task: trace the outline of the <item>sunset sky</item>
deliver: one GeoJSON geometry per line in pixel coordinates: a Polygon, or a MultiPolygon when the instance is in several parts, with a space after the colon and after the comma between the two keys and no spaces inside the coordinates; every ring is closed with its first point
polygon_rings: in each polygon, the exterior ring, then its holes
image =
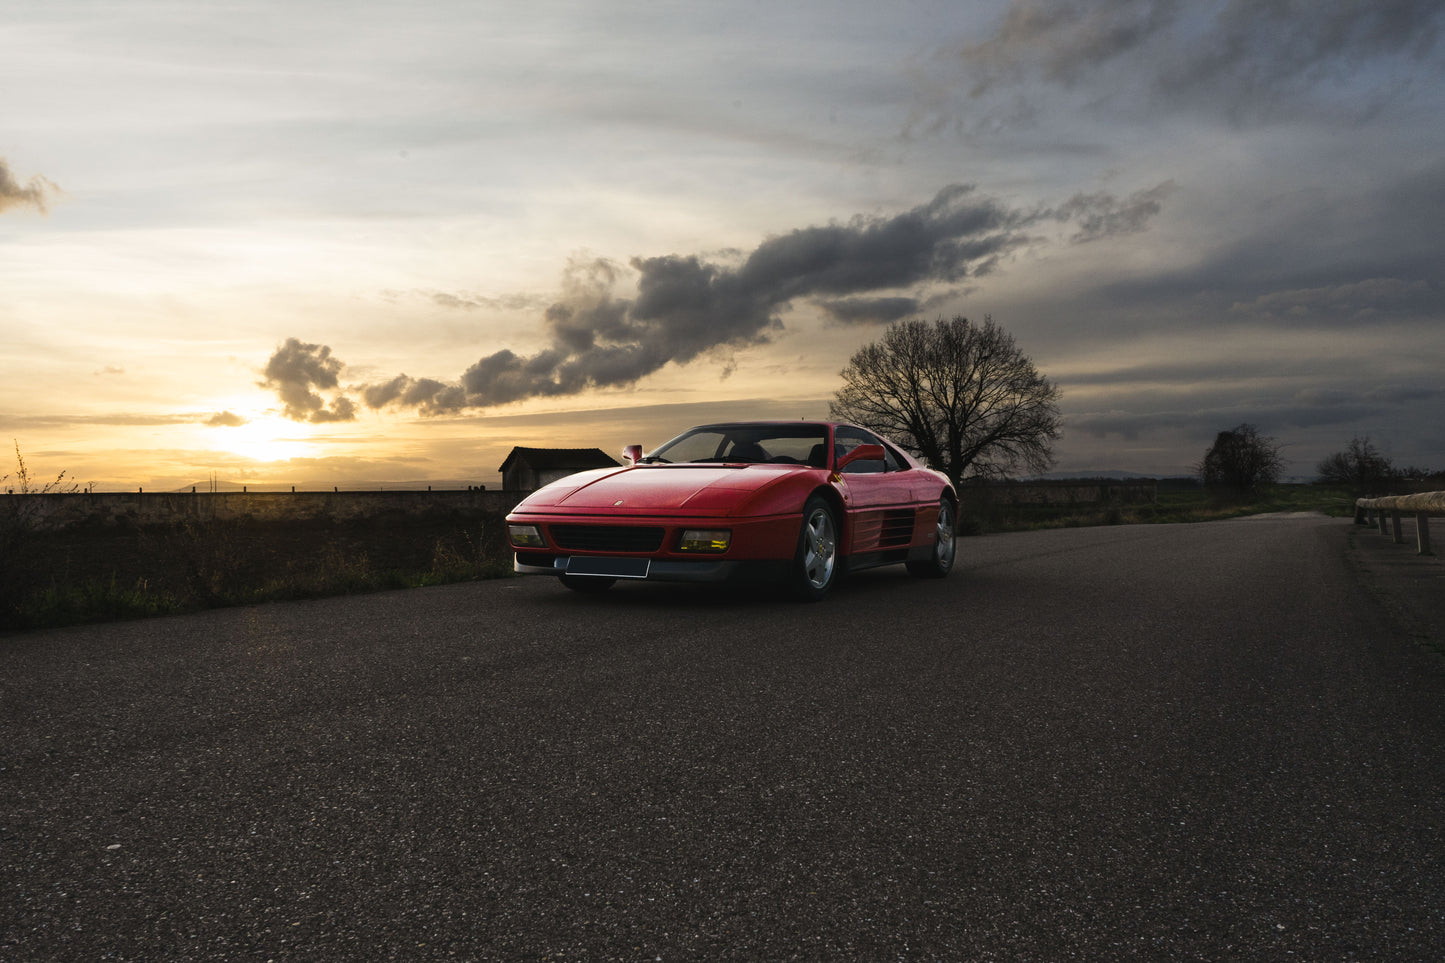
{"type": "Polygon", "coordinates": [[[19,444],[31,472],[116,489],[164,490],[218,478],[261,486],[422,482],[495,484],[510,446],[652,447],[691,424],[738,417],[823,417],[848,357],[899,318],[993,317],[1063,392],[1056,470],[1189,474],[1218,431],[1248,421],[1283,443],[1293,476],[1364,435],[1398,464],[1445,469],[1445,11],[1439,0],[1112,0],[577,2],[185,2],[14,2],[0,12],[0,441],[19,444]]]}

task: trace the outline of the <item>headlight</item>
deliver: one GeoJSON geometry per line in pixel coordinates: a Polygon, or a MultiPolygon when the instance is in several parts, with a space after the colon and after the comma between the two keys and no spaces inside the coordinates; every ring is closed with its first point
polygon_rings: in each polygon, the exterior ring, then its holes
{"type": "Polygon", "coordinates": [[[678,549],[685,552],[706,552],[719,553],[727,551],[730,544],[731,534],[730,530],[683,530],[678,549]]]}
{"type": "Polygon", "coordinates": [[[508,526],[509,538],[514,546],[528,548],[546,548],[546,543],[538,526],[509,524],[508,526]]]}

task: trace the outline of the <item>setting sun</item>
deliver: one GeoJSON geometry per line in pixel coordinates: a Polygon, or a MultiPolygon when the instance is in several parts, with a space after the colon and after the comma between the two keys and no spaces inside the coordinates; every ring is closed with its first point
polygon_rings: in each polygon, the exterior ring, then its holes
{"type": "Polygon", "coordinates": [[[313,457],[318,453],[318,446],[309,440],[309,426],[291,421],[274,415],[265,415],[238,426],[230,427],[215,427],[210,429],[216,448],[261,462],[275,462],[294,458],[313,457]]]}

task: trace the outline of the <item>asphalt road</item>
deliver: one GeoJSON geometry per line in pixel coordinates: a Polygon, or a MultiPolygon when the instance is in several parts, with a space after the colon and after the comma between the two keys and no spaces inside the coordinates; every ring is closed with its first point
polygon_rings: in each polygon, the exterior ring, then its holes
{"type": "Polygon", "coordinates": [[[589,599],[540,579],[505,580],[0,638],[0,960],[660,959],[1060,960],[1071,959],[1441,960],[1445,948],[1445,674],[1381,584],[1381,564],[1436,579],[1445,569],[1338,519],[1280,518],[1192,525],[1081,529],[964,539],[956,572],[945,582],[912,581],[900,569],[864,573],[824,604],[802,606],[763,594],[635,584],[589,599]]]}

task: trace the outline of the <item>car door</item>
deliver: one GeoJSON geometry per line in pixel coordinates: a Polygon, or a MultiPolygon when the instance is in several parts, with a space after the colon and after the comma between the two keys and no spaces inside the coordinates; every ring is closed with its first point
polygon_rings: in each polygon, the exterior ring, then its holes
{"type": "Polygon", "coordinates": [[[917,519],[917,507],[914,502],[912,471],[907,462],[889,445],[872,433],[852,426],[839,426],[835,431],[835,456],[841,456],[859,445],[869,444],[882,446],[885,452],[884,461],[860,460],[845,466],[839,481],[849,516],[849,553],[854,554],[907,548],[911,542],[917,519]]]}

